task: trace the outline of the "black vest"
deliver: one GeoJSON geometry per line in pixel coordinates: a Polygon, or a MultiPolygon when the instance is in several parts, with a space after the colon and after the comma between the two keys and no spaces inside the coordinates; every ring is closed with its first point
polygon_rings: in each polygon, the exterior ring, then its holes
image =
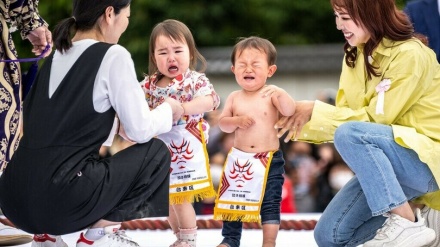
{"type": "Polygon", "coordinates": [[[25,100],[23,110],[23,135],[16,154],[21,156],[26,155],[28,161],[20,160],[30,165],[48,169],[55,172],[54,176],[59,178],[70,171],[84,159],[91,154],[97,154],[101,145],[107,138],[112,128],[115,112],[112,107],[104,113],[95,112],[93,104],[93,91],[95,79],[104,56],[111,45],[106,43],[96,43],[85,50],[68,72],[50,99],[49,96],[49,79],[53,55],[48,58],[39,72],[35,82],[25,100]]]}

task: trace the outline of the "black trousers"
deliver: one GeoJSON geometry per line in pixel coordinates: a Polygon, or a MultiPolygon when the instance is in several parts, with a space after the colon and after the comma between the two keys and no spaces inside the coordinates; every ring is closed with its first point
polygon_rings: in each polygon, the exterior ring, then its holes
{"type": "MultiPolygon", "coordinates": [[[[87,159],[83,160],[79,170],[73,170],[62,179],[56,181],[46,174],[43,168],[35,169],[26,169],[19,165],[6,169],[0,180],[1,207],[6,217],[18,227],[30,233],[47,233],[57,235],[72,233],[86,228],[101,219],[119,222],[141,218],[150,217],[168,216],[169,198],[169,183],[170,153],[163,141],[153,138],[150,142],[131,146],[106,159],[99,159],[97,154],[90,155],[87,159]]],[[[45,150],[39,150],[40,155],[45,150]]]]}
{"type": "MultiPolygon", "coordinates": [[[[155,138],[150,145],[136,145],[124,150],[109,158],[111,164],[124,167],[129,162],[143,162],[137,174],[129,174],[129,177],[135,176],[132,182],[126,193],[122,194],[122,198],[103,218],[110,221],[116,221],[120,222],[130,220],[149,217],[153,217],[168,216],[169,212],[169,185],[170,155],[169,150],[163,142],[155,138]],[[138,159],[143,156],[143,159],[138,159]]],[[[113,196],[114,192],[109,195],[113,196]]],[[[121,195],[120,191],[117,195],[121,195]]]]}

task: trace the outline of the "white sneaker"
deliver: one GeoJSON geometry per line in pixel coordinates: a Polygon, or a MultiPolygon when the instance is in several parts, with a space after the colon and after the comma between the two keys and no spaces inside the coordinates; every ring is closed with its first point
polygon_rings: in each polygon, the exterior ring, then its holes
{"type": "Polygon", "coordinates": [[[77,242],[76,247],[124,247],[128,246],[135,247],[140,247],[137,243],[133,241],[127,236],[126,236],[124,231],[120,230],[119,231],[120,225],[115,226],[104,227],[105,235],[101,238],[94,241],[89,240],[85,238],[83,233],[80,234],[80,237],[77,242]]]}
{"type": "Polygon", "coordinates": [[[63,240],[61,237],[62,236],[54,236],[46,234],[36,234],[35,236],[34,234],[33,241],[31,247],[68,247],[68,246],[63,240]]]}
{"type": "Polygon", "coordinates": [[[421,211],[421,215],[425,220],[426,226],[434,230],[436,234],[436,237],[434,241],[429,245],[427,246],[432,247],[439,247],[440,245],[440,211],[425,206],[421,211]]]}
{"type": "Polygon", "coordinates": [[[32,241],[32,234],[29,234],[19,229],[4,225],[0,223],[0,246],[11,246],[20,245],[28,243],[32,241]]]}
{"type": "Polygon", "coordinates": [[[362,247],[421,247],[430,244],[436,237],[435,231],[427,227],[426,227],[424,218],[421,215],[420,209],[416,209],[416,216],[417,222],[413,222],[399,216],[395,214],[389,214],[387,219],[383,225],[377,232],[375,237],[371,240],[365,243],[362,247]]]}

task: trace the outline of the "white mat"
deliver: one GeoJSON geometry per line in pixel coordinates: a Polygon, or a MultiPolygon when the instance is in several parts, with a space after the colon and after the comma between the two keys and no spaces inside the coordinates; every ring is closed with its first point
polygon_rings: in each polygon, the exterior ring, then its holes
{"type": "MultiPolygon", "coordinates": [[[[127,230],[126,234],[143,247],[168,247],[174,240],[174,236],[171,230],[127,230]]],[[[280,230],[277,239],[277,247],[289,247],[293,246],[304,247],[317,247],[313,237],[313,231],[307,230],[280,230]]],[[[197,247],[213,247],[218,245],[222,241],[221,229],[210,229],[208,230],[198,230],[197,247]]],[[[262,230],[258,229],[253,229],[249,230],[245,229],[243,232],[241,242],[241,247],[257,247],[262,245],[262,230]]],[[[282,220],[317,220],[320,215],[318,214],[282,214],[282,220]]],[[[80,232],[64,235],[63,235],[63,240],[67,243],[69,247],[75,247],[80,232]]],[[[30,247],[31,243],[23,245],[19,245],[22,247],[30,247]]],[[[209,217],[198,217],[198,219],[211,219],[209,217]]]]}

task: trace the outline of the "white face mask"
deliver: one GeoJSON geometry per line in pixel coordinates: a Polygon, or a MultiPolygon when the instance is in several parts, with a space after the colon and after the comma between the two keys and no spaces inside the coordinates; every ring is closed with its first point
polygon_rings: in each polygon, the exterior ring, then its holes
{"type": "Polygon", "coordinates": [[[340,171],[333,173],[329,178],[329,183],[332,188],[337,191],[338,191],[354,176],[352,172],[348,171],[340,171]]]}

